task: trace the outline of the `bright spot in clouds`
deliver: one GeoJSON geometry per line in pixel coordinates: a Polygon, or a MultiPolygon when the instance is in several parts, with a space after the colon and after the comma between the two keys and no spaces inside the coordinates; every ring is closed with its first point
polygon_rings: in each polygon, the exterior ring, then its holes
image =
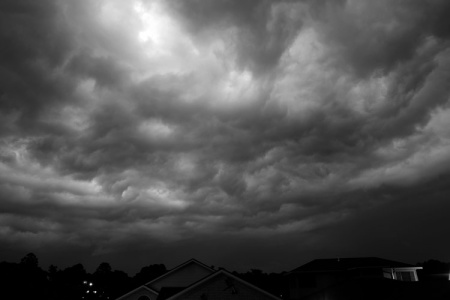
{"type": "Polygon", "coordinates": [[[169,17],[165,14],[157,0],[149,3],[144,7],[144,4],[140,1],[134,3],[133,8],[140,20],[143,27],[138,32],[138,37],[140,41],[144,43],[148,41],[150,42],[150,47],[154,48],[157,50],[161,51],[163,47],[170,46],[170,37],[177,33],[174,28],[175,26],[169,17]]]}

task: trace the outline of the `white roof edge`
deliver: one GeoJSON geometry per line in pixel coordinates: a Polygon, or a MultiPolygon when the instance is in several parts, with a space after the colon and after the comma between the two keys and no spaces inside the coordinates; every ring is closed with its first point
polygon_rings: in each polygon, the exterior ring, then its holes
{"type": "Polygon", "coordinates": [[[245,285],[246,285],[260,292],[273,299],[277,300],[281,300],[280,298],[246,281],[242,279],[223,269],[221,269],[210,275],[202,279],[183,290],[176,294],[166,299],[167,300],[173,300],[189,291],[215,277],[219,275],[220,274],[224,274],[231,277],[245,285]]]}
{"type": "Polygon", "coordinates": [[[413,269],[417,270],[419,269],[423,269],[423,267],[417,266],[414,266],[410,267],[392,267],[392,269],[400,270],[404,269],[403,270],[413,269]]]}
{"type": "Polygon", "coordinates": [[[142,289],[142,288],[147,290],[157,295],[159,294],[159,293],[148,287],[144,285],[142,285],[138,287],[123,295],[115,299],[118,300],[119,300],[135,292],[140,289],[142,289]]]}
{"type": "Polygon", "coordinates": [[[194,262],[203,267],[213,272],[214,272],[214,270],[203,263],[193,258],[185,262],[168,271],[160,276],[144,284],[146,286],[163,278],[179,269],[183,267],[189,263],[194,262]]]}

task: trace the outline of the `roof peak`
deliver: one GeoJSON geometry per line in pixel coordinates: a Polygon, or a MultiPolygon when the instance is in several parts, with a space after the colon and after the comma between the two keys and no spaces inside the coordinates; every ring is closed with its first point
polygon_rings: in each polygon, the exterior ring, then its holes
{"type": "Polygon", "coordinates": [[[215,270],[203,263],[194,258],[192,258],[184,262],[169,270],[165,273],[158,277],[144,284],[144,285],[149,286],[153,283],[158,281],[163,278],[182,268],[191,263],[194,263],[212,272],[216,271],[215,270]]]}
{"type": "Polygon", "coordinates": [[[214,278],[222,274],[242,283],[243,284],[248,286],[258,291],[275,300],[281,300],[278,297],[262,289],[243,279],[236,276],[229,271],[223,268],[222,268],[218,270],[217,270],[213,273],[201,279],[187,287],[178,293],[168,298],[167,300],[174,300],[178,298],[185,293],[214,278]]]}

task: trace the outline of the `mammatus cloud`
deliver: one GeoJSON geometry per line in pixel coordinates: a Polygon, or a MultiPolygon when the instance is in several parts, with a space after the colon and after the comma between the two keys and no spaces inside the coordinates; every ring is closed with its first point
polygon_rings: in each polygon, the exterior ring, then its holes
{"type": "MultiPolygon", "coordinates": [[[[182,245],[193,254],[204,255],[225,240],[244,253],[268,237],[300,253],[328,253],[320,250],[332,246],[332,236],[340,235],[353,246],[352,255],[367,249],[353,242],[347,228],[365,214],[373,219],[382,215],[379,207],[396,207],[410,197],[416,208],[427,202],[427,187],[441,187],[450,169],[449,105],[450,55],[448,23],[450,8],[446,1],[244,1],[58,1],[21,1],[1,2],[0,53],[0,238],[10,249],[33,249],[74,247],[96,255],[110,255],[151,250],[162,258],[165,252],[180,258],[174,249],[182,245]],[[329,228],[343,228],[338,234],[329,228]],[[412,188],[423,192],[411,195],[412,188]]],[[[270,247],[257,258],[263,261],[282,252],[270,247]]],[[[374,240],[383,241],[386,231],[373,231],[374,240]]],[[[222,261],[227,254],[218,254],[210,259],[222,261]]],[[[266,264],[281,267],[281,260],[266,264]]],[[[430,196],[442,200],[446,193],[430,196]]]]}

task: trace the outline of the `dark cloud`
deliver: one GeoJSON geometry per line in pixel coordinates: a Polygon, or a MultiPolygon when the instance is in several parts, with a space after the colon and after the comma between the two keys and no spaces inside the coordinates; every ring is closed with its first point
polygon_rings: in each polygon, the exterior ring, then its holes
{"type": "Polygon", "coordinates": [[[72,46],[71,42],[67,37],[67,32],[58,12],[58,5],[52,1],[44,1],[37,3],[29,4],[24,1],[6,1],[2,3],[1,22],[2,29],[0,35],[2,46],[0,57],[1,69],[1,106],[2,112],[12,114],[19,120],[19,124],[24,126],[23,130],[29,130],[35,125],[34,121],[39,113],[48,108],[57,105],[65,100],[72,87],[68,79],[57,71],[57,67],[63,62],[72,46]]]}
{"type": "Polygon", "coordinates": [[[109,259],[127,270],[147,263],[148,252],[156,262],[173,264],[191,257],[237,269],[243,266],[285,270],[315,257],[376,255],[399,259],[424,260],[433,257],[447,260],[448,245],[438,237],[446,233],[444,215],[450,144],[449,80],[448,4],[444,1],[220,1],[113,1],[65,1],[3,1],[0,6],[0,239],[4,247],[0,255],[8,259],[20,252],[34,251],[50,263],[65,263],[78,259],[93,264],[109,259]],[[440,251],[427,250],[427,242],[440,251]]]}

